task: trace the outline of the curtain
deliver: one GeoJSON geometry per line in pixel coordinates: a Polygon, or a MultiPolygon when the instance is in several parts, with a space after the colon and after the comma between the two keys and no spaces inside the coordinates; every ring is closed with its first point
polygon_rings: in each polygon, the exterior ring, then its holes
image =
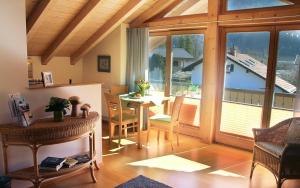
{"type": "Polygon", "coordinates": [[[126,78],[126,86],[127,84],[129,92],[135,91],[135,81],[139,79],[148,79],[144,77],[148,68],[148,45],[149,33],[148,28],[130,28],[128,29],[127,30],[127,57],[126,78]]]}

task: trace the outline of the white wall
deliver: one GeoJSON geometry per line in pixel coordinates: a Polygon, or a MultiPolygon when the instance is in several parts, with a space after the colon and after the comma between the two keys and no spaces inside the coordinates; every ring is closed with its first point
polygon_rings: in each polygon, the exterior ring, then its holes
{"type": "Polygon", "coordinates": [[[34,79],[41,79],[41,72],[49,71],[52,72],[53,77],[54,81],[54,84],[69,84],[69,79],[72,79],[72,83],[82,83],[82,61],[80,61],[74,65],[70,65],[70,57],[53,57],[47,65],[42,65],[41,62],[41,57],[39,56],[30,56],[28,61],[32,63],[33,67],[33,75],[34,79]]]}
{"type": "MultiPolygon", "coordinates": [[[[83,57],[82,61],[83,65],[83,82],[99,82],[103,83],[103,91],[109,89],[112,85],[117,84],[125,84],[126,62],[126,32],[127,24],[122,24],[117,28],[105,38],[95,47],[87,54],[83,57]],[[111,55],[111,73],[102,72],[98,72],[97,67],[97,55],[111,55]]],[[[102,103],[102,115],[107,118],[107,112],[104,98],[102,98],[103,102],[102,103]]]]}
{"type": "MultiPolygon", "coordinates": [[[[93,106],[95,110],[101,114],[101,101],[99,97],[101,94],[101,85],[92,85],[81,88],[78,86],[70,86],[63,89],[61,88],[55,88],[28,90],[27,87],[28,76],[27,63],[26,25],[25,2],[24,0],[0,0],[0,21],[1,25],[0,30],[0,99],[0,124],[3,124],[11,122],[10,112],[8,106],[8,94],[10,93],[19,92],[24,94],[25,98],[30,104],[32,108],[34,116],[42,118],[45,105],[48,103],[50,96],[68,97],[72,95],[77,95],[93,106]]],[[[39,161],[51,154],[61,156],[71,155],[79,150],[86,150],[86,141],[79,141],[61,145],[59,146],[55,145],[48,147],[41,148],[39,161]]],[[[10,147],[8,151],[9,153],[9,169],[14,170],[22,167],[31,165],[32,161],[31,153],[27,148],[21,147],[10,147]]],[[[97,148],[99,160],[101,160],[101,120],[97,130],[97,148]]],[[[0,146],[0,174],[2,176],[4,167],[3,166],[2,148],[0,146]]],[[[21,184],[21,187],[26,187],[28,184],[21,184]]],[[[1,138],[0,139],[0,145],[2,145],[1,138]]]]}
{"type": "MultiPolygon", "coordinates": [[[[0,93],[0,124],[5,123],[10,121],[10,115],[8,107],[8,94],[18,91],[22,91],[25,89],[27,82],[27,66],[26,62],[27,56],[26,31],[25,1],[15,0],[0,0],[0,21],[1,25],[0,30],[0,93]]],[[[0,168],[0,172],[1,172],[3,168],[0,168]]]]}

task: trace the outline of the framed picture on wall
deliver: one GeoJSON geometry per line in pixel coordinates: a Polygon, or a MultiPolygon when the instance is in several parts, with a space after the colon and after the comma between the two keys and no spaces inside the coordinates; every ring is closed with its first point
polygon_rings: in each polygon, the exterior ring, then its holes
{"type": "Polygon", "coordinates": [[[52,73],[50,72],[41,72],[43,83],[45,88],[46,87],[52,86],[54,85],[52,73]]]}
{"type": "Polygon", "coordinates": [[[98,61],[98,72],[111,72],[111,57],[107,55],[102,55],[98,56],[97,63],[98,61]]]}

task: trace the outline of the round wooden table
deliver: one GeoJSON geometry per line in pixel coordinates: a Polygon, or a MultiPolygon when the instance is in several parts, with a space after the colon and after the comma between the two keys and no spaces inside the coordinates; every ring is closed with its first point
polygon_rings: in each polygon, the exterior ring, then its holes
{"type": "Polygon", "coordinates": [[[47,179],[65,175],[72,172],[81,170],[84,168],[89,168],[93,182],[97,182],[94,173],[94,168],[99,169],[96,161],[95,142],[95,131],[96,123],[99,118],[98,112],[90,112],[88,118],[74,117],[66,116],[63,122],[54,122],[52,118],[36,120],[30,127],[21,127],[14,124],[0,125],[0,132],[2,136],[2,144],[4,164],[4,171],[6,175],[12,178],[31,181],[34,185],[35,188],[40,187],[40,184],[47,179]],[[86,137],[89,137],[89,153],[90,161],[76,165],[70,168],[63,168],[56,172],[43,170],[39,170],[37,150],[42,146],[63,143],[86,137]],[[33,158],[33,166],[28,168],[18,170],[12,172],[8,172],[8,167],[7,148],[11,145],[27,146],[32,150],[33,158]]]}

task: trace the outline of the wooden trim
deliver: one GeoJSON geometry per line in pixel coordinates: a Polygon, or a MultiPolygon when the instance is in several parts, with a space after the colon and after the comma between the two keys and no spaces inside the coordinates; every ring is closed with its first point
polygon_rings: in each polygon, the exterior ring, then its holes
{"type": "Polygon", "coordinates": [[[169,35],[166,40],[166,64],[165,83],[166,81],[165,90],[165,96],[169,97],[171,93],[171,68],[173,56],[172,51],[172,37],[169,35]]]}
{"type": "Polygon", "coordinates": [[[158,1],[148,9],[137,17],[137,18],[130,23],[130,27],[137,27],[141,26],[144,22],[150,19],[166,9],[169,5],[173,3],[173,2],[178,3],[178,0],[161,0],[159,1],[158,1]]]}
{"type": "Polygon", "coordinates": [[[264,98],[264,102],[261,121],[261,127],[264,128],[270,127],[269,126],[271,115],[273,98],[274,88],[276,76],[276,68],[277,56],[278,38],[277,34],[275,32],[275,27],[271,27],[272,31],[270,33],[269,51],[268,62],[267,70],[265,91],[264,98]]]}
{"type": "Polygon", "coordinates": [[[179,35],[196,34],[204,34],[205,32],[205,30],[203,29],[190,29],[186,30],[178,30],[162,31],[154,31],[149,33],[150,36],[160,36],[175,35],[179,35]]]}
{"type": "Polygon", "coordinates": [[[188,15],[180,16],[168,17],[153,21],[145,23],[145,26],[150,27],[157,27],[162,26],[166,27],[175,25],[179,25],[196,24],[204,24],[208,23],[208,14],[204,13],[206,14],[200,14],[188,15]]]}
{"type": "Polygon", "coordinates": [[[161,12],[150,19],[147,21],[151,21],[150,22],[164,17],[165,16],[177,6],[182,2],[184,1],[182,0],[176,0],[172,3],[162,11],[161,12]]]}
{"type": "Polygon", "coordinates": [[[82,56],[83,56],[92,48],[97,44],[112,31],[134,12],[139,8],[145,3],[145,1],[137,0],[131,0],[124,6],[112,17],[101,27],[91,36],[71,55],[71,64],[73,65],[77,63],[82,56]]]}
{"type": "Polygon", "coordinates": [[[83,21],[90,12],[98,5],[101,0],[89,0],[85,5],[79,12],[69,23],[56,38],[48,47],[44,53],[41,58],[43,66],[44,65],[46,65],[51,59],[55,54],[63,45],[76,31],[76,28],[77,30],[81,24],[82,26],[83,21]]]}
{"type": "Polygon", "coordinates": [[[41,19],[42,15],[46,9],[49,5],[51,1],[49,0],[45,0],[41,1],[35,6],[33,10],[28,17],[26,21],[27,33],[27,39],[29,40],[32,36],[32,32],[34,29],[38,24],[39,21],[40,23],[40,17],[41,19]]]}

